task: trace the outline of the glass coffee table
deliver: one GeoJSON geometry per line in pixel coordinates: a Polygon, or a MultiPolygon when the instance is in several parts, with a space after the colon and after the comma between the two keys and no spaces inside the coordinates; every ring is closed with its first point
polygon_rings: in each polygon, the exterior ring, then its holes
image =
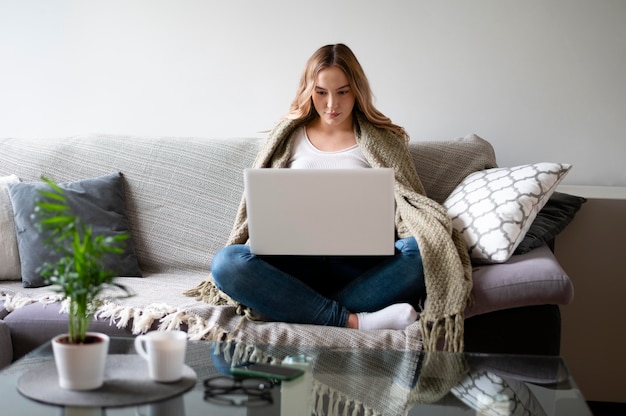
{"type": "MultiPolygon", "coordinates": [[[[0,372],[0,399],[3,414],[36,415],[169,415],[244,415],[257,416],[310,414],[321,415],[405,415],[462,416],[472,415],[581,416],[592,415],[561,357],[553,357],[480,354],[428,353],[413,351],[401,351],[253,345],[189,341],[185,363],[194,371],[197,380],[182,392],[162,399],[120,407],[113,397],[105,406],[59,406],[26,397],[17,389],[21,379],[54,364],[50,344],[43,345],[0,372]],[[307,357],[310,369],[305,376],[291,382],[273,385],[253,380],[238,384],[229,378],[231,364],[249,360],[279,362],[288,357],[307,357]]],[[[132,360],[134,355],[133,338],[112,338],[109,355],[132,360]]],[[[51,383],[42,377],[41,383],[51,383]]]]}

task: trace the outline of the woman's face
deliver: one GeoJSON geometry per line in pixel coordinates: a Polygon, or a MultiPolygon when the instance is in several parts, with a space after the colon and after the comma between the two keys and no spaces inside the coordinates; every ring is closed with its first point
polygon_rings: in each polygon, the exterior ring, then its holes
{"type": "Polygon", "coordinates": [[[341,126],[345,123],[352,125],[352,111],[355,104],[355,97],[352,91],[348,80],[343,70],[335,66],[321,70],[318,74],[312,98],[315,109],[319,115],[322,122],[332,126],[341,126]]]}

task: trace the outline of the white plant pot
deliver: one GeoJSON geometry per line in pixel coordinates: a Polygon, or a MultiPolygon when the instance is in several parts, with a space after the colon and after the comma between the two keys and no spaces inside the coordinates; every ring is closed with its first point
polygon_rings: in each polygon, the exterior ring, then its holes
{"type": "Polygon", "coordinates": [[[100,339],[96,342],[81,344],[70,344],[60,341],[64,338],[67,338],[68,334],[62,334],[57,336],[52,339],[52,344],[55,361],[59,379],[59,384],[61,388],[73,390],[91,390],[96,389],[102,386],[104,381],[104,373],[106,360],[110,339],[107,335],[102,333],[88,332],[87,337],[92,336],[100,339]]]}

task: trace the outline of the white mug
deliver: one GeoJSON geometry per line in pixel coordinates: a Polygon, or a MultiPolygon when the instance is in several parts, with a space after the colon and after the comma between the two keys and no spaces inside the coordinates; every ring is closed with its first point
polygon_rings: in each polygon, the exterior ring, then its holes
{"type": "Polygon", "coordinates": [[[150,379],[160,382],[175,382],[181,379],[184,367],[187,338],[187,334],[184,331],[172,330],[170,331],[153,331],[136,337],[134,343],[135,348],[138,354],[147,361],[150,379]]]}

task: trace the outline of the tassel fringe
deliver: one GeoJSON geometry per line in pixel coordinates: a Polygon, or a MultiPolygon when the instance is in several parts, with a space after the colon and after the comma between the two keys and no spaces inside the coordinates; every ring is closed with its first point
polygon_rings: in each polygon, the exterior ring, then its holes
{"type": "Polygon", "coordinates": [[[3,307],[6,311],[11,312],[15,310],[33,303],[50,304],[60,301],[61,297],[60,295],[47,294],[34,298],[29,297],[23,295],[19,293],[12,295],[4,292],[0,292],[0,297],[4,302],[3,307]]]}
{"type": "Polygon", "coordinates": [[[215,285],[211,277],[205,280],[192,289],[183,292],[184,295],[195,298],[196,300],[218,306],[235,306],[239,305],[238,303],[219,290],[215,285]]]}
{"type": "Polygon", "coordinates": [[[429,319],[423,314],[420,319],[420,329],[422,334],[423,346],[426,351],[434,351],[441,350],[451,352],[462,352],[464,349],[464,320],[462,314],[448,316],[436,321],[429,319]],[[440,341],[443,337],[443,345],[440,349],[440,341]]]}
{"type": "MultiPolygon", "coordinates": [[[[229,339],[229,333],[218,325],[195,314],[184,311],[165,304],[151,304],[144,308],[121,306],[110,301],[103,301],[94,313],[94,317],[107,321],[118,328],[128,328],[132,320],[131,332],[135,335],[147,332],[154,328],[154,324],[158,321],[157,330],[166,330],[179,329],[183,326],[187,326],[188,337],[192,340],[225,341],[229,339]]],[[[68,313],[69,307],[69,300],[60,301],[62,296],[48,294],[38,297],[29,297],[19,294],[0,293],[0,300],[4,301],[3,307],[9,312],[34,303],[39,303],[46,305],[61,301],[59,313],[68,313]]]]}

